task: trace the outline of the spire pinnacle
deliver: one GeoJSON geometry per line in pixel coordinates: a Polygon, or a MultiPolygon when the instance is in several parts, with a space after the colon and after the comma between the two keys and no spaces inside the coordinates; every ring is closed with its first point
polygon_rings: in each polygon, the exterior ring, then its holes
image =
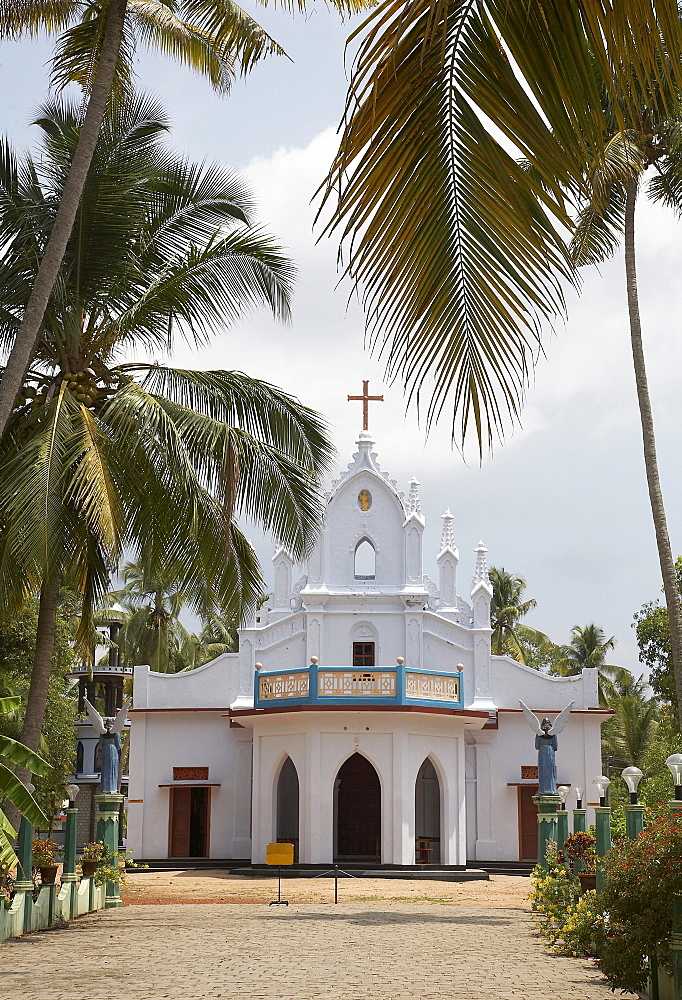
{"type": "Polygon", "coordinates": [[[476,565],[474,577],[474,586],[480,583],[488,584],[490,583],[487,569],[486,558],[487,549],[482,541],[480,541],[475,551],[477,555],[476,565]]]}
{"type": "Polygon", "coordinates": [[[443,522],[443,526],[441,539],[440,550],[442,552],[448,549],[456,552],[453,527],[454,517],[448,507],[443,515],[441,515],[443,522]]]}
{"type": "Polygon", "coordinates": [[[414,476],[409,482],[409,494],[407,500],[407,510],[409,514],[415,513],[421,515],[421,503],[419,493],[420,482],[414,476]]]}

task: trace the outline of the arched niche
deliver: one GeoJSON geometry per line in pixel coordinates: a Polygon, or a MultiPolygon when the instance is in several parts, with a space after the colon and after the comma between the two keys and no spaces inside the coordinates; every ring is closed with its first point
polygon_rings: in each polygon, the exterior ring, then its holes
{"type": "Polygon", "coordinates": [[[417,863],[441,863],[441,788],[438,775],[431,759],[427,757],[420,767],[415,784],[415,852],[417,863]]]}
{"type": "Polygon", "coordinates": [[[334,831],[335,857],[339,860],[381,862],[381,785],[378,773],[370,761],[357,751],[345,761],[338,771],[334,787],[334,831]]]}
{"type": "Polygon", "coordinates": [[[294,859],[298,862],[299,832],[299,781],[296,767],[288,755],[282,764],[277,781],[276,810],[276,841],[281,842],[287,842],[294,844],[294,859]]]}
{"type": "Polygon", "coordinates": [[[76,758],[76,774],[82,774],[84,771],[84,747],[82,741],[79,740],[77,743],[76,758]]]}
{"type": "Polygon", "coordinates": [[[358,580],[374,580],[376,575],[376,552],[375,547],[371,540],[365,536],[359,540],[355,547],[354,556],[354,577],[358,580]]]}

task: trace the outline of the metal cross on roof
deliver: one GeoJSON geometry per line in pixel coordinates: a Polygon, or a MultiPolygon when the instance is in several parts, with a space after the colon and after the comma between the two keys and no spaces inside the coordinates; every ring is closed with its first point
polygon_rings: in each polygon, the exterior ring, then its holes
{"type": "Polygon", "coordinates": [[[363,401],[363,430],[368,431],[368,424],[369,410],[368,405],[369,401],[384,401],[383,395],[369,395],[368,385],[370,381],[366,380],[363,383],[363,395],[354,396],[348,395],[348,401],[363,401]]]}

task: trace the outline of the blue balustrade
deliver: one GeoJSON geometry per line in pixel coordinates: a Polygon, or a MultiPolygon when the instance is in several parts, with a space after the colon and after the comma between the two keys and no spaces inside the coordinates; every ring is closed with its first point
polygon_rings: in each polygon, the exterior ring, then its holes
{"type": "Polygon", "coordinates": [[[449,672],[407,667],[403,664],[385,667],[322,666],[313,661],[308,667],[274,671],[258,670],[255,675],[254,706],[263,709],[290,705],[319,706],[337,705],[344,706],[420,706],[438,708],[463,709],[462,675],[460,671],[449,672]]]}

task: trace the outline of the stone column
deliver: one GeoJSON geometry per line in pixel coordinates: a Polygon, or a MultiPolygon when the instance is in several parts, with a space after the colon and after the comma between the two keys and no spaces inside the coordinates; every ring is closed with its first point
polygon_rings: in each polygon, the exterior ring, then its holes
{"type": "Polygon", "coordinates": [[[74,806],[70,806],[65,810],[66,816],[66,821],[64,847],[64,861],[61,879],[62,885],[69,884],[70,889],[69,896],[69,917],[75,916],[75,901],[76,885],[78,877],[76,873],[76,846],[78,809],[74,806]]]}
{"type": "Polygon", "coordinates": [[[586,809],[573,809],[573,831],[574,833],[586,831],[586,809]]]}
{"type": "Polygon", "coordinates": [[[557,832],[556,841],[559,849],[562,849],[564,843],[568,837],[569,832],[568,827],[568,811],[564,808],[560,808],[557,812],[557,832]]]}
{"type": "Polygon", "coordinates": [[[673,901],[673,909],[672,932],[670,943],[671,954],[673,967],[674,985],[674,996],[677,1000],[681,1000],[682,996],[682,896],[676,895],[673,901]]]}
{"type": "Polygon", "coordinates": [[[627,804],[624,806],[625,816],[626,834],[629,839],[634,839],[642,832],[644,825],[644,806],[640,804],[627,804]]]}
{"type": "Polygon", "coordinates": [[[538,849],[537,864],[546,867],[546,858],[547,846],[550,841],[557,842],[557,811],[562,798],[557,794],[537,794],[533,798],[538,810],[538,849]]]}
{"type": "Polygon", "coordinates": [[[17,874],[22,876],[15,883],[15,891],[24,895],[23,927],[25,934],[32,930],[32,913],[34,884],[32,878],[32,852],[33,828],[26,818],[21,816],[17,848],[19,864],[17,874]]]}
{"type": "MultiPolygon", "coordinates": [[[[119,833],[119,810],[124,797],[121,793],[98,793],[94,797],[98,809],[97,832],[97,840],[106,844],[110,851],[116,853],[118,852],[119,833]]],[[[118,882],[106,882],[105,908],[119,907],[123,905],[120,895],[118,882]]]]}
{"type": "MultiPolygon", "coordinates": [[[[611,811],[608,806],[595,806],[596,845],[596,853],[598,859],[603,858],[611,846],[611,832],[610,825],[611,811]]],[[[603,876],[601,865],[598,860],[597,864],[597,870],[596,887],[598,891],[603,887],[603,876]]]]}

